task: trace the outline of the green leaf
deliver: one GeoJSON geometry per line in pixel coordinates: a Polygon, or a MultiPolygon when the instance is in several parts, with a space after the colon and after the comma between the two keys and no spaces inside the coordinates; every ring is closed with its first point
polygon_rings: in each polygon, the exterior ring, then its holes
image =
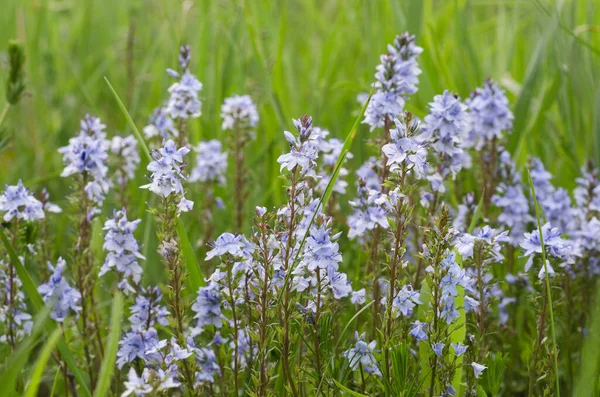
{"type": "Polygon", "coordinates": [[[33,397],[37,396],[39,385],[48,361],[55,346],[61,335],[61,330],[57,327],[48,340],[39,354],[33,371],[30,377],[30,380],[24,395],[26,397],[33,397]]]}
{"type": "Polygon", "coordinates": [[[190,293],[194,294],[200,287],[204,285],[204,280],[201,274],[199,265],[192,245],[188,237],[182,222],[180,219],[177,225],[177,229],[184,258],[184,260],[188,273],[188,278],[187,278],[190,289],[190,293]]]}
{"type": "Polygon", "coordinates": [[[337,381],[338,380],[333,379],[333,381],[336,385],[338,387],[344,392],[347,393],[352,396],[359,397],[368,397],[368,396],[354,391],[348,388],[337,381]]]}
{"type": "Polygon", "coordinates": [[[111,311],[111,322],[110,331],[104,357],[102,362],[99,379],[94,393],[94,397],[102,397],[106,395],[109,390],[115,366],[115,362],[121,330],[121,323],[123,312],[123,299],[121,293],[118,293],[114,296],[111,311]]]}
{"type": "Polygon", "coordinates": [[[36,316],[33,328],[31,334],[21,341],[17,349],[10,357],[0,376],[0,397],[11,396],[15,394],[15,386],[28,360],[30,354],[37,342],[44,329],[49,317],[50,309],[45,307],[44,310],[40,311],[36,316]]]}
{"type": "Polygon", "coordinates": [[[148,147],[145,142],[143,137],[134,122],[122,101],[117,93],[109,81],[105,76],[104,79],[109,87],[118,104],[120,109],[125,117],[129,125],[132,129],[136,137],[144,155],[144,156],[148,162],[153,161],[148,147]]]}
{"type": "MultiPolygon", "coordinates": [[[[35,284],[27,271],[19,259],[17,254],[14,250],[5,233],[3,228],[0,227],[0,237],[9,255],[10,259],[13,264],[22,283],[23,290],[30,300],[34,309],[33,313],[36,314],[45,309],[46,307],[41,296],[37,290],[35,284]]],[[[79,390],[85,397],[90,397],[91,393],[87,385],[86,377],[77,365],[63,337],[58,340],[57,345],[61,356],[68,366],[81,389],[79,390]]],[[[45,323],[46,332],[51,335],[57,327],[55,322],[49,321],[45,323]]]]}

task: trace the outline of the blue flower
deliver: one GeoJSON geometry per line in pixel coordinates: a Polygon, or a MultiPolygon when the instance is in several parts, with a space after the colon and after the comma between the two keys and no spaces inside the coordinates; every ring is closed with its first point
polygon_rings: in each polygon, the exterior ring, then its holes
{"type": "Polygon", "coordinates": [[[146,138],[151,138],[159,135],[162,139],[168,139],[172,137],[178,137],[179,133],[175,127],[172,119],[170,118],[166,108],[160,107],[154,110],[149,119],[149,124],[144,127],[143,131],[146,138]]]}
{"type": "Polygon", "coordinates": [[[477,362],[473,362],[469,365],[471,365],[474,371],[474,374],[475,378],[479,378],[479,377],[484,370],[487,369],[487,366],[481,364],[475,363],[477,362]]]}
{"type": "Polygon", "coordinates": [[[395,315],[398,316],[401,314],[408,317],[412,315],[414,307],[419,304],[423,304],[420,300],[420,293],[413,289],[412,285],[408,284],[399,290],[396,296],[393,300],[392,305],[395,310],[395,315]]]}
{"type": "Polygon", "coordinates": [[[415,118],[411,120],[411,126],[407,127],[404,122],[394,119],[396,127],[390,131],[392,142],[383,146],[382,151],[388,159],[386,165],[390,167],[390,171],[395,172],[402,170],[405,166],[407,171],[411,171],[417,179],[421,179],[426,173],[428,169],[427,159],[427,152],[424,145],[417,140],[410,136],[410,130],[417,130],[419,127],[419,120],[415,118]]]}
{"type": "Polygon", "coordinates": [[[48,282],[43,284],[38,287],[38,291],[46,304],[52,307],[51,318],[58,322],[63,322],[71,310],[78,314],[81,309],[80,303],[81,297],[80,292],[70,286],[63,275],[65,269],[66,263],[62,258],[59,258],[55,267],[48,263],[48,267],[52,273],[48,282]]]}
{"type": "Polygon", "coordinates": [[[359,336],[358,332],[355,332],[356,343],[354,347],[344,352],[343,356],[347,358],[351,369],[354,370],[358,369],[361,364],[365,372],[376,375],[381,377],[382,375],[378,367],[378,363],[374,356],[377,341],[373,341],[367,344],[364,340],[366,332],[359,336]]]}
{"type": "Polygon", "coordinates": [[[151,328],[157,323],[164,326],[168,325],[168,319],[169,313],[165,306],[161,304],[162,302],[162,295],[159,288],[155,287],[148,287],[148,288],[140,290],[138,295],[135,298],[135,302],[130,308],[130,315],[129,319],[133,331],[145,331],[151,328]]]}
{"type": "Polygon", "coordinates": [[[209,260],[216,256],[219,257],[227,254],[239,258],[244,258],[249,259],[254,249],[254,245],[247,240],[243,235],[228,233],[227,232],[220,235],[212,244],[213,249],[207,252],[205,260],[209,260]]]}
{"type": "Polygon", "coordinates": [[[436,356],[441,357],[443,354],[443,350],[446,344],[439,342],[432,345],[432,349],[436,355],[436,356]]]}
{"type": "MultiPolygon", "coordinates": [[[[142,189],[148,189],[154,193],[162,197],[167,197],[174,193],[181,195],[181,201],[185,200],[182,182],[185,179],[181,172],[183,165],[183,156],[190,152],[187,147],[178,148],[173,140],[169,140],[165,142],[163,147],[152,153],[154,159],[146,168],[153,173],[149,178],[151,183],[141,186],[142,189]]],[[[190,210],[191,206],[188,201],[184,201],[185,205],[179,205],[180,212],[190,210]]]]}
{"type": "Polygon", "coordinates": [[[428,327],[428,324],[424,322],[418,321],[416,321],[411,323],[413,326],[410,331],[409,334],[413,336],[418,342],[423,341],[428,339],[427,331],[428,327]]]}
{"type": "Polygon", "coordinates": [[[152,386],[148,383],[149,377],[150,379],[149,369],[145,368],[140,378],[133,367],[131,367],[128,373],[128,380],[123,383],[126,389],[120,396],[125,397],[131,395],[132,393],[136,396],[140,396],[150,394],[153,390],[152,386]]]}
{"type": "Polygon", "coordinates": [[[198,181],[203,183],[210,182],[216,182],[222,185],[225,185],[225,172],[226,174],[228,164],[227,159],[227,152],[222,152],[222,143],[217,140],[211,140],[209,141],[201,142],[196,146],[195,150],[197,154],[196,159],[196,166],[192,169],[189,181],[192,182],[198,181]]]}
{"type": "Polygon", "coordinates": [[[117,170],[116,177],[117,182],[122,185],[135,177],[135,172],[140,162],[139,152],[137,149],[137,141],[133,134],[125,137],[115,136],[111,141],[110,148],[111,152],[119,157],[119,169],[117,170]]]}
{"type": "Polygon", "coordinates": [[[138,259],[145,259],[139,252],[140,247],[138,242],[135,238],[134,233],[141,220],[139,219],[131,222],[127,219],[127,215],[125,209],[114,212],[113,217],[106,221],[103,228],[106,232],[103,248],[108,254],[99,272],[100,277],[114,267],[123,279],[126,282],[119,287],[127,293],[133,289],[125,279],[130,278],[136,286],[141,279],[142,269],[138,263],[138,259]]]}
{"type": "Polygon", "coordinates": [[[459,342],[460,343],[452,343],[451,345],[455,353],[456,357],[458,357],[464,354],[466,351],[468,347],[469,346],[463,345],[463,344],[459,342]]]}
{"type": "Polygon", "coordinates": [[[197,332],[200,332],[207,325],[213,325],[217,328],[221,328],[224,317],[221,311],[221,294],[217,283],[211,282],[205,287],[200,287],[195,301],[191,310],[197,314],[193,317],[197,320],[197,332]]]}
{"type": "Polygon", "coordinates": [[[469,133],[470,146],[474,146],[478,151],[482,148],[485,142],[490,141],[495,138],[501,139],[503,131],[510,132],[512,129],[513,115],[509,107],[509,103],[504,91],[500,89],[493,80],[488,79],[482,88],[477,88],[466,102],[470,112],[471,124],[471,130],[469,133]]]}
{"type": "Polygon", "coordinates": [[[222,127],[223,130],[233,130],[235,126],[246,128],[253,128],[258,124],[259,118],[256,106],[249,95],[238,96],[238,95],[234,95],[226,99],[221,107],[221,116],[223,120],[222,127]]]}
{"type": "Polygon", "coordinates": [[[39,220],[45,218],[43,204],[32,195],[28,189],[24,187],[20,179],[16,185],[12,186],[6,185],[4,191],[0,197],[0,211],[5,213],[3,217],[4,221],[9,222],[14,218],[30,221],[39,220]]]}

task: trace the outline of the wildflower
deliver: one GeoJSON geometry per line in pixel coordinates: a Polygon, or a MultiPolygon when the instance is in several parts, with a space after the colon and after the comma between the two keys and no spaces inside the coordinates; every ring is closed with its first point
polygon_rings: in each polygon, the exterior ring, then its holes
{"type": "Polygon", "coordinates": [[[199,288],[197,297],[191,309],[197,314],[193,317],[197,320],[197,329],[200,330],[206,326],[212,324],[217,328],[221,328],[224,317],[221,312],[221,295],[217,284],[211,281],[208,286],[199,288]]]}
{"type": "Polygon", "coordinates": [[[236,125],[240,127],[249,128],[253,128],[258,124],[259,116],[255,105],[249,95],[234,95],[226,99],[221,107],[221,116],[223,120],[222,127],[223,130],[233,130],[236,125]]]}
{"type": "Polygon", "coordinates": [[[458,357],[462,355],[466,352],[468,346],[461,344],[463,343],[457,342],[459,343],[452,343],[451,345],[455,353],[456,357],[458,357]]]}
{"type": "Polygon", "coordinates": [[[222,152],[222,145],[220,141],[216,140],[211,140],[209,141],[201,142],[196,146],[195,150],[197,154],[196,161],[196,166],[192,169],[189,181],[192,182],[198,181],[203,183],[210,182],[215,182],[221,185],[225,185],[225,175],[227,168],[227,152],[222,152]]]}
{"type": "Polygon", "coordinates": [[[427,152],[424,146],[416,140],[411,137],[411,131],[418,130],[419,121],[415,117],[409,121],[410,125],[406,126],[404,122],[402,122],[396,119],[394,121],[397,128],[390,130],[392,142],[383,146],[382,150],[387,158],[387,164],[392,172],[403,169],[404,166],[408,171],[412,171],[417,179],[422,178],[427,171],[427,162],[426,160],[427,152]]]}
{"type": "Polygon", "coordinates": [[[477,243],[489,246],[491,251],[494,255],[494,258],[498,261],[502,260],[501,248],[499,243],[510,241],[507,231],[499,232],[487,225],[482,228],[474,235],[464,233],[458,237],[455,246],[460,255],[465,259],[472,257],[474,248],[477,243]]]}
{"type": "Polygon", "coordinates": [[[485,142],[490,141],[495,138],[501,140],[503,131],[510,132],[512,129],[513,115],[509,107],[509,103],[504,91],[500,89],[496,83],[489,78],[484,84],[483,88],[477,88],[466,102],[470,112],[471,124],[471,129],[469,133],[469,146],[474,146],[478,151],[482,148],[485,142]]]}
{"type": "Polygon", "coordinates": [[[125,397],[131,395],[132,393],[136,396],[140,396],[150,394],[153,390],[152,386],[148,384],[149,374],[149,369],[145,368],[143,372],[141,377],[138,377],[135,369],[131,367],[128,373],[128,380],[124,384],[126,389],[121,395],[121,397],[125,397]]]}
{"type": "Polygon", "coordinates": [[[342,233],[330,236],[331,229],[324,225],[320,227],[313,226],[308,237],[304,248],[305,252],[303,260],[309,271],[313,271],[318,268],[321,269],[330,269],[337,270],[342,260],[342,256],[339,252],[339,246],[336,241],[342,233]]]}
{"type": "Polygon", "coordinates": [[[148,287],[148,288],[140,290],[138,295],[136,295],[134,304],[130,308],[130,315],[129,319],[133,331],[146,331],[153,327],[156,323],[164,326],[168,325],[168,319],[169,313],[166,308],[166,307],[161,304],[162,300],[162,295],[159,288],[155,287],[148,287]]]}
{"type": "Polygon", "coordinates": [[[138,259],[145,259],[139,252],[140,247],[134,236],[134,233],[141,220],[139,219],[132,222],[127,219],[127,215],[125,209],[114,212],[113,217],[106,221],[103,228],[106,232],[103,248],[108,254],[99,273],[100,277],[114,267],[123,279],[124,283],[120,285],[120,289],[126,293],[132,289],[126,278],[130,278],[136,286],[140,281],[142,272],[142,268],[138,263],[138,259]]]}
{"type": "Polygon", "coordinates": [[[0,197],[0,211],[5,212],[3,218],[5,222],[10,222],[13,218],[22,219],[26,221],[31,221],[43,219],[45,217],[43,204],[32,195],[28,189],[24,187],[20,179],[17,184],[12,186],[6,185],[4,191],[0,197]]]}
{"type": "Polygon", "coordinates": [[[195,350],[196,361],[200,370],[195,374],[196,382],[199,385],[206,383],[215,383],[215,376],[221,376],[221,371],[215,354],[213,350],[208,348],[200,348],[195,350]]]}
{"type": "Polygon", "coordinates": [[[63,160],[65,167],[60,176],[65,177],[76,174],[86,174],[91,176],[92,180],[87,182],[85,189],[90,200],[100,204],[108,191],[109,185],[106,179],[108,168],[106,164],[110,142],[106,140],[105,125],[101,123],[99,119],[87,114],[81,122],[81,130],[78,136],[70,139],[68,145],[60,148],[59,153],[63,154],[63,160]]]}
{"type": "Polygon", "coordinates": [[[475,363],[477,362],[473,362],[469,365],[471,365],[474,371],[474,374],[475,378],[479,378],[479,377],[484,370],[487,369],[487,366],[481,364],[475,363]]]}
{"type": "Polygon", "coordinates": [[[371,99],[365,111],[364,123],[369,125],[371,131],[384,126],[386,121],[391,121],[402,113],[405,101],[408,96],[417,92],[418,76],[421,72],[416,59],[423,50],[419,47],[415,46],[415,37],[406,33],[396,37],[392,45],[388,45],[388,53],[380,57],[381,63],[377,66],[374,86],[376,90],[371,99]]]}
{"type": "Polygon", "coordinates": [[[198,118],[201,114],[201,104],[199,94],[203,86],[193,74],[188,70],[189,62],[189,47],[182,45],[180,53],[180,61],[185,58],[187,62],[181,63],[183,71],[181,74],[171,70],[169,71],[169,75],[180,80],[171,85],[168,90],[170,96],[167,102],[165,109],[171,118],[176,119],[198,118]],[[188,54],[184,57],[181,56],[184,52],[188,54]]]}
{"type": "Polygon", "coordinates": [[[207,252],[206,256],[206,260],[209,260],[216,256],[222,256],[228,254],[234,257],[240,257],[249,258],[253,250],[253,245],[242,235],[238,235],[230,233],[222,233],[215,241],[212,245],[213,249],[207,252]]]}
{"type": "MultiPolygon", "coordinates": [[[[544,245],[548,254],[552,257],[562,259],[566,262],[572,262],[573,256],[577,254],[571,242],[560,237],[561,235],[558,228],[553,228],[550,223],[547,223],[542,226],[542,233],[544,241],[544,245]]],[[[525,251],[524,256],[528,257],[527,263],[525,265],[525,271],[528,271],[533,263],[534,254],[538,253],[542,253],[542,242],[541,244],[539,229],[529,233],[524,233],[524,238],[520,245],[525,251]]]]}
{"type": "Polygon", "coordinates": [[[441,173],[444,177],[451,173],[454,177],[460,170],[471,166],[471,158],[464,149],[464,139],[468,126],[468,116],[465,105],[461,103],[460,99],[451,92],[446,90],[442,95],[436,95],[433,102],[429,104],[430,108],[430,112],[424,119],[425,125],[419,139],[423,143],[428,142],[430,147],[436,152],[441,155],[440,163],[441,173]]]}
{"type": "Polygon", "coordinates": [[[110,149],[113,154],[119,156],[121,165],[117,172],[116,179],[118,183],[123,184],[128,180],[134,179],[136,169],[140,163],[140,157],[137,148],[137,142],[133,134],[125,137],[116,136],[111,140],[110,149]]]}
{"type": "Polygon", "coordinates": [[[423,341],[428,339],[427,331],[428,325],[427,323],[419,321],[416,321],[411,323],[413,326],[409,333],[418,341],[423,341]]]}
{"type": "Polygon", "coordinates": [[[377,361],[374,356],[377,341],[373,341],[367,344],[364,340],[366,333],[359,335],[358,332],[355,332],[356,345],[343,353],[343,356],[347,358],[351,369],[356,370],[361,364],[365,372],[376,375],[381,377],[382,375],[378,367],[377,361]]]}
{"type": "Polygon", "coordinates": [[[420,293],[412,289],[412,285],[408,284],[399,290],[397,294],[392,303],[393,308],[395,309],[395,314],[397,318],[401,314],[404,316],[409,317],[412,315],[414,307],[419,304],[423,304],[420,300],[420,293]]]}
{"type": "Polygon", "coordinates": [[[66,263],[62,258],[59,258],[55,267],[48,263],[48,267],[51,272],[50,278],[48,282],[43,284],[38,287],[38,291],[46,304],[51,305],[53,310],[50,314],[51,318],[58,322],[63,322],[71,309],[77,314],[81,309],[79,303],[81,299],[81,295],[79,291],[71,287],[63,276],[63,273],[65,269],[66,263]]]}
{"type": "Polygon", "coordinates": [[[156,136],[159,136],[163,139],[168,139],[172,137],[178,137],[179,133],[175,127],[172,119],[170,118],[166,108],[160,107],[154,110],[149,119],[149,124],[144,127],[143,131],[145,136],[149,139],[156,136]]]}
{"type": "MultiPolygon", "coordinates": [[[[163,147],[152,152],[154,159],[146,168],[153,173],[149,178],[151,182],[140,187],[143,189],[148,189],[154,193],[164,198],[168,197],[173,193],[181,195],[181,201],[185,200],[182,182],[185,179],[181,172],[184,165],[182,157],[190,151],[186,147],[178,148],[173,140],[168,140],[163,147]]],[[[186,202],[183,203],[187,205],[180,205],[180,211],[189,211],[192,207],[186,202]]]]}
{"type": "Polygon", "coordinates": [[[353,291],[350,299],[352,304],[362,304],[366,302],[366,291],[363,287],[363,289],[357,291],[353,291]]]}
{"type": "Polygon", "coordinates": [[[290,152],[282,155],[277,160],[280,165],[280,171],[286,170],[291,171],[298,166],[305,175],[315,177],[314,169],[318,153],[314,145],[308,144],[312,131],[312,118],[306,115],[299,119],[294,119],[293,122],[300,136],[297,138],[290,132],[284,130],[284,135],[290,146],[290,152]]]}
{"type": "Polygon", "coordinates": [[[444,343],[439,342],[432,345],[432,349],[436,355],[436,356],[441,357],[443,354],[443,350],[445,346],[444,343]]]}
{"type": "Polygon", "coordinates": [[[12,347],[20,340],[31,333],[33,323],[31,315],[27,313],[27,307],[25,303],[25,294],[21,291],[22,283],[19,277],[15,275],[11,277],[9,268],[10,264],[6,264],[4,261],[0,260],[0,324],[5,324],[5,334],[0,334],[0,342],[8,342],[12,347]]]}

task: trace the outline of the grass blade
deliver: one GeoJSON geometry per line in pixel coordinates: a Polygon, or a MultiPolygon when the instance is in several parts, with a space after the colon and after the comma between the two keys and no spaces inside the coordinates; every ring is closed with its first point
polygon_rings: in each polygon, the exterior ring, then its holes
{"type": "Polygon", "coordinates": [[[539,207],[537,201],[534,185],[528,168],[528,178],[534,202],[535,211],[542,251],[541,253],[545,275],[545,280],[549,310],[551,335],[555,351],[554,358],[554,365],[556,384],[556,395],[560,397],[560,384],[558,366],[558,346],[556,342],[554,317],[553,310],[553,305],[548,271],[547,270],[545,247],[543,236],[539,207]]]}
{"type": "Polygon", "coordinates": [[[107,395],[110,386],[115,365],[115,362],[121,330],[121,323],[123,311],[123,298],[121,294],[117,293],[113,300],[111,312],[111,323],[109,337],[104,358],[102,362],[98,383],[94,392],[94,397],[102,397],[107,395]]]}
{"type": "Polygon", "coordinates": [[[119,96],[107,78],[108,77],[103,77],[116,100],[118,104],[120,109],[125,117],[129,125],[132,129],[135,135],[142,150],[144,156],[148,162],[153,161],[148,147],[145,142],[143,137],[135,124],[133,120],[119,96]]]}
{"type": "Polygon", "coordinates": [[[30,380],[24,395],[26,397],[34,397],[38,395],[38,390],[44,370],[53,350],[61,335],[61,330],[57,327],[48,340],[39,354],[38,358],[31,376],[30,375],[30,380]]]}

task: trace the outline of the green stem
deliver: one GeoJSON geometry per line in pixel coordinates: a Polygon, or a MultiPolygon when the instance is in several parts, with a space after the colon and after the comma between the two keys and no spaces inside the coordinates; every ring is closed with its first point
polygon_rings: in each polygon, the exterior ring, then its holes
{"type": "Polygon", "coordinates": [[[10,103],[6,103],[0,114],[0,127],[1,127],[7,114],[10,107],[11,107],[10,103]]]}
{"type": "Polygon", "coordinates": [[[556,396],[560,397],[560,385],[558,367],[557,345],[556,341],[552,297],[550,287],[549,275],[548,275],[546,259],[545,247],[538,205],[534,187],[529,170],[528,173],[529,183],[532,191],[538,228],[542,251],[541,253],[545,274],[545,280],[548,303],[549,303],[550,325],[551,335],[554,348],[554,365],[556,385],[556,396]]]}

